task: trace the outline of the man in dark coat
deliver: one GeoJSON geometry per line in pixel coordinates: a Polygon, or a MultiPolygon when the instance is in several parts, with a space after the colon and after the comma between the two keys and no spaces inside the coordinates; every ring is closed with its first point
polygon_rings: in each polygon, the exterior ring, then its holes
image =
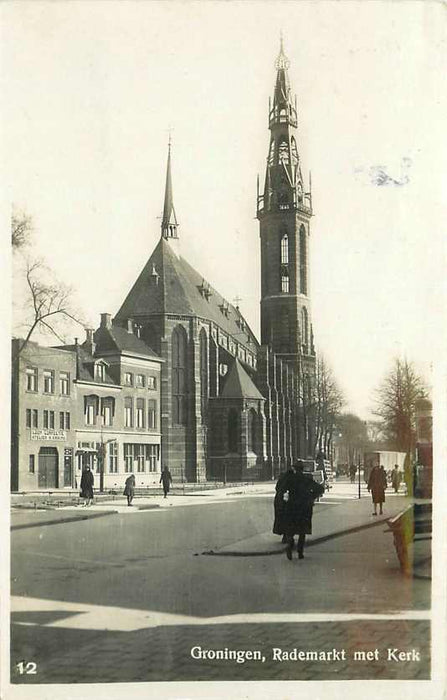
{"type": "Polygon", "coordinates": [[[89,506],[93,498],[93,492],[94,478],[93,474],[88,466],[87,466],[82,473],[80,485],[81,491],[80,496],[86,499],[84,506],[89,506]]]}
{"type": "Polygon", "coordinates": [[[166,498],[168,493],[170,489],[170,485],[172,482],[172,477],[170,472],[168,468],[165,466],[161,474],[160,480],[159,483],[162,483],[163,487],[164,494],[164,498],[166,498]]]}
{"type": "Polygon", "coordinates": [[[286,472],[281,473],[276,484],[276,493],[274,501],[274,515],[273,534],[282,535],[282,541],[284,544],[287,540],[284,530],[284,511],[287,503],[284,500],[284,494],[287,489],[283,487],[287,482],[289,476],[294,474],[294,470],[291,466],[286,472]]]}
{"type": "Polygon", "coordinates": [[[126,479],[123,494],[127,496],[127,502],[128,506],[131,506],[135,491],[135,487],[136,483],[134,474],[132,474],[126,479]]]}
{"type": "Polygon", "coordinates": [[[383,514],[383,504],[385,501],[385,492],[387,485],[387,480],[385,470],[382,466],[375,465],[370,474],[368,482],[368,490],[371,491],[374,510],[372,516],[377,516],[377,504],[379,504],[380,510],[380,514],[383,514]]]}
{"type": "Polygon", "coordinates": [[[306,534],[311,534],[312,530],[312,524],[313,506],[315,499],[324,494],[324,486],[315,482],[311,476],[303,473],[303,463],[299,460],[295,468],[296,473],[289,476],[282,487],[289,492],[284,513],[284,530],[287,540],[286,557],[292,561],[292,553],[294,545],[294,535],[298,535],[297,551],[299,559],[304,559],[304,547],[306,534]]]}

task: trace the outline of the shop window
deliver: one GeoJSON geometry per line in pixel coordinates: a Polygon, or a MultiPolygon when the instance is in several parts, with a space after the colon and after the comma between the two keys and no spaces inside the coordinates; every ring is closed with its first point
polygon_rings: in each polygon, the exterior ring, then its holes
{"type": "Polygon", "coordinates": [[[109,443],[108,447],[109,455],[109,473],[117,473],[118,469],[118,443],[115,441],[109,443]]]}

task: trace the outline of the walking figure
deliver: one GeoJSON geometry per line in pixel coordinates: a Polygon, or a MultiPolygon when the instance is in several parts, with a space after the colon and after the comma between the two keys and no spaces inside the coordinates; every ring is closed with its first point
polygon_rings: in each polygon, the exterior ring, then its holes
{"type": "Polygon", "coordinates": [[[163,487],[164,494],[164,498],[166,498],[168,493],[170,489],[170,485],[172,482],[172,477],[170,472],[168,468],[165,466],[161,474],[160,480],[159,483],[162,483],[163,487]]]}
{"type": "Polygon", "coordinates": [[[88,466],[84,470],[81,477],[80,487],[81,489],[80,496],[85,499],[84,507],[89,506],[93,498],[93,492],[94,478],[93,474],[88,466]]]}
{"type": "Polygon", "coordinates": [[[398,467],[398,465],[395,465],[393,470],[391,474],[391,482],[395,493],[397,493],[398,492],[401,480],[401,476],[398,467]]]}
{"type": "Polygon", "coordinates": [[[303,462],[299,460],[295,467],[295,473],[289,474],[282,484],[281,488],[283,493],[288,495],[284,511],[284,532],[287,542],[286,555],[288,559],[292,561],[292,552],[295,544],[293,536],[298,535],[297,550],[299,559],[304,559],[304,552],[305,536],[312,533],[312,518],[314,500],[324,494],[324,486],[315,482],[310,475],[305,475],[303,462]]]}
{"type": "Polygon", "coordinates": [[[380,508],[379,514],[383,514],[383,504],[385,501],[385,490],[387,486],[387,480],[385,471],[383,466],[375,465],[371,471],[368,482],[368,491],[371,491],[374,510],[372,516],[377,516],[377,504],[380,508]]]}
{"type": "Polygon", "coordinates": [[[131,474],[126,480],[124,489],[123,494],[127,496],[127,505],[130,506],[134,497],[136,483],[134,474],[131,474]]]}

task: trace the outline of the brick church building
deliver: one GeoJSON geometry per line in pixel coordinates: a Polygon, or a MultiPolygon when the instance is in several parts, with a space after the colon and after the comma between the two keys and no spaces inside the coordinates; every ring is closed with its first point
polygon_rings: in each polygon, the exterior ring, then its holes
{"type": "Polygon", "coordinates": [[[297,108],[290,89],[287,60],[282,45],[276,64],[276,79],[273,98],[269,107],[269,143],[264,189],[257,197],[257,217],[260,225],[261,261],[261,343],[255,336],[237,306],[233,306],[198,272],[180,255],[178,223],[173,197],[170,147],[168,155],[164,206],[160,240],[113,320],[113,325],[128,328],[130,323],[139,337],[161,357],[161,443],[162,465],[168,465],[175,480],[202,481],[208,478],[235,480],[273,478],[299,457],[309,458],[313,430],[312,405],[315,359],[309,297],[309,240],[312,209],[310,186],[306,192],[297,144],[297,108]]]}

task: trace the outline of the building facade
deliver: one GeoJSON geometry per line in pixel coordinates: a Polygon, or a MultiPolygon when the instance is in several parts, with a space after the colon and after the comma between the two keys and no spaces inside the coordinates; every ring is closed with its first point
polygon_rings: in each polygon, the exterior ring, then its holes
{"type": "MultiPolygon", "coordinates": [[[[11,483],[12,491],[52,490],[60,488],[79,489],[82,470],[87,466],[93,471],[96,489],[121,489],[130,473],[135,473],[137,488],[158,484],[161,469],[160,396],[161,359],[137,335],[131,325],[126,329],[112,327],[110,314],[102,314],[100,326],[97,331],[88,330],[85,343],[55,348],[42,347],[34,343],[28,343],[15,364],[12,385],[12,428],[11,483]]],[[[14,340],[13,357],[20,341],[14,340]]]]}

